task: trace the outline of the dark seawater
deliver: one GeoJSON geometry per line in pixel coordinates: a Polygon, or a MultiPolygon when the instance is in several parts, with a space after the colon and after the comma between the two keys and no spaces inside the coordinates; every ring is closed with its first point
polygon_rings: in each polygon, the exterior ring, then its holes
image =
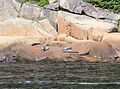
{"type": "Polygon", "coordinates": [[[32,63],[6,63],[0,64],[0,89],[4,89],[2,88],[9,89],[120,89],[120,63],[91,63],[79,61],[73,62],[62,62],[44,61],[40,61],[42,62],[32,63]]]}

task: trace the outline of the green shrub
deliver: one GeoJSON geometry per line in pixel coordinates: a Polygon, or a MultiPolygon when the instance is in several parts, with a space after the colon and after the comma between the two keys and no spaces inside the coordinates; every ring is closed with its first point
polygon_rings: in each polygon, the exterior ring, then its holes
{"type": "Polygon", "coordinates": [[[35,4],[41,7],[42,7],[48,4],[48,0],[16,0],[22,3],[26,3],[27,2],[33,4],[35,4]]]}
{"type": "Polygon", "coordinates": [[[115,13],[120,13],[120,0],[83,0],[89,2],[89,3],[93,3],[92,4],[105,9],[109,9],[111,11],[115,13]]]}
{"type": "Polygon", "coordinates": [[[38,2],[38,6],[41,6],[42,7],[48,4],[48,0],[40,0],[42,1],[38,2]]]}

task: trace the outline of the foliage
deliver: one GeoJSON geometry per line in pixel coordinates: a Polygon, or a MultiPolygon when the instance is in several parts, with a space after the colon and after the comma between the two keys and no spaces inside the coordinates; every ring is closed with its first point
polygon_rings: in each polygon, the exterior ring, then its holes
{"type": "Polygon", "coordinates": [[[42,7],[48,4],[48,0],[16,0],[22,3],[26,3],[27,2],[33,4],[35,4],[41,7],[42,7]]]}
{"type": "Polygon", "coordinates": [[[48,4],[48,0],[42,0],[38,3],[39,4],[37,5],[42,7],[48,4]]]}
{"type": "Polygon", "coordinates": [[[101,7],[105,9],[108,9],[116,13],[120,13],[120,0],[84,0],[86,1],[93,4],[94,5],[99,6],[97,7],[101,7]]]}

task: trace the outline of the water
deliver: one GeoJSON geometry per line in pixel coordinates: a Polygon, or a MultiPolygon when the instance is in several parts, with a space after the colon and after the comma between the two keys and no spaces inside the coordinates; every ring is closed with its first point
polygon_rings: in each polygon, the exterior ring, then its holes
{"type": "Polygon", "coordinates": [[[32,63],[8,63],[0,64],[0,89],[4,88],[7,89],[20,89],[18,88],[27,89],[120,89],[120,63],[90,63],[81,61],[71,62],[62,62],[44,61],[40,61],[42,62],[32,63]]]}

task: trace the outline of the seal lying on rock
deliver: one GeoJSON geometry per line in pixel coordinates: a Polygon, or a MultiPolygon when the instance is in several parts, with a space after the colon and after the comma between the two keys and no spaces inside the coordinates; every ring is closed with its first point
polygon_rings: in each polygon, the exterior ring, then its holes
{"type": "Polygon", "coordinates": [[[49,50],[49,47],[48,46],[44,46],[41,48],[44,52],[45,51],[49,50]]]}
{"type": "Polygon", "coordinates": [[[118,28],[112,28],[108,30],[108,33],[117,32],[118,32],[118,28]]]}
{"type": "Polygon", "coordinates": [[[64,52],[67,53],[78,53],[78,52],[70,47],[66,48],[64,48],[64,52]]]}

